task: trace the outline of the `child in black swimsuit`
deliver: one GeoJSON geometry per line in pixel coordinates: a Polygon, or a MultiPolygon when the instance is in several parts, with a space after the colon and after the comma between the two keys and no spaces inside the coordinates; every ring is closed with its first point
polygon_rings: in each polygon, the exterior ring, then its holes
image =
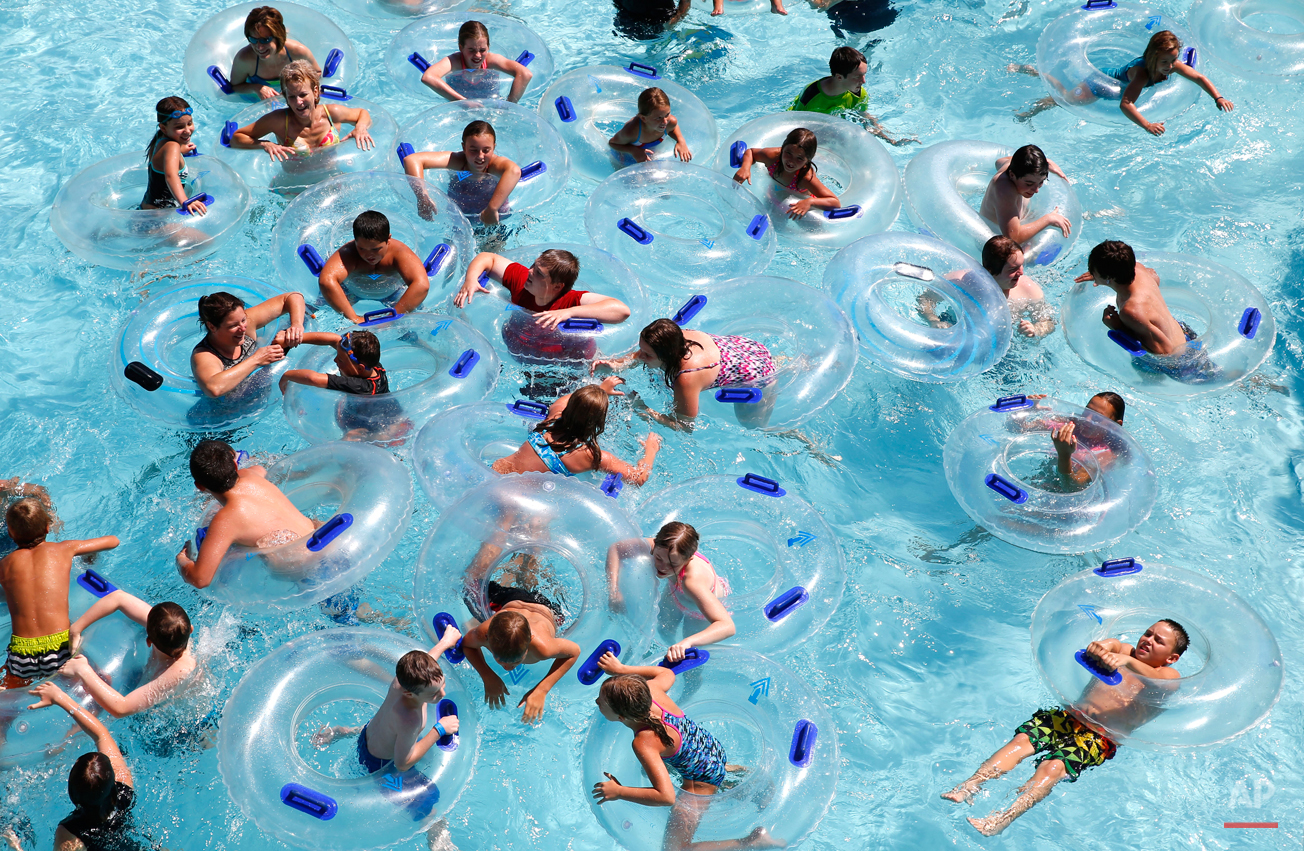
{"type": "Polygon", "coordinates": [[[207,211],[201,195],[191,200],[184,184],[191,178],[182,158],[196,151],[196,146],[191,142],[195,129],[191,106],[181,97],[171,96],[159,101],[156,106],[158,129],[147,148],[148,180],[145,194],[140,204],[142,210],[174,208],[184,208],[194,215],[204,215],[207,211]]]}

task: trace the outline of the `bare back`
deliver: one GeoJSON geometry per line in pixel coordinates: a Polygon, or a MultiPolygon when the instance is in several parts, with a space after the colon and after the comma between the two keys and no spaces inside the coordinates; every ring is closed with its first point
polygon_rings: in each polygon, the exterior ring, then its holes
{"type": "Polygon", "coordinates": [[[533,664],[553,657],[549,655],[543,645],[544,639],[550,642],[556,638],[556,615],[545,605],[520,601],[511,601],[502,606],[498,613],[511,611],[521,614],[529,623],[531,631],[531,643],[521,664],[533,664]]]}
{"type": "Polygon", "coordinates": [[[265,539],[278,533],[289,532],[299,537],[311,534],[315,528],[313,522],[302,514],[276,486],[266,479],[266,470],[260,467],[240,469],[237,484],[225,494],[226,502],[214,517],[210,529],[220,527],[229,533],[233,544],[255,548],[265,539]]]}
{"type": "Polygon", "coordinates": [[[1122,323],[1142,344],[1148,352],[1158,355],[1177,355],[1185,348],[1186,338],[1181,327],[1168,309],[1160,291],[1160,283],[1157,272],[1137,262],[1134,281],[1128,288],[1118,287],[1117,310],[1122,323]]]}
{"type": "Polygon", "coordinates": [[[418,736],[426,724],[426,704],[422,703],[416,710],[407,707],[403,698],[403,690],[397,680],[392,679],[386,696],[381,706],[366,726],[366,748],[374,756],[383,760],[393,760],[398,739],[401,732],[416,732],[418,736]]]}
{"type": "Polygon", "coordinates": [[[14,636],[36,638],[61,632],[70,628],[68,601],[72,560],[78,552],[79,541],[41,543],[31,549],[18,549],[0,561],[0,582],[9,610],[14,636]]]}
{"type": "Polygon", "coordinates": [[[1005,236],[1005,224],[1012,218],[1023,219],[1027,213],[1027,201],[1016,189],[1008,174],[1009,158],[1001,158],[997,171],[989,183],[980,206],[980,215],[1005,236]]]}

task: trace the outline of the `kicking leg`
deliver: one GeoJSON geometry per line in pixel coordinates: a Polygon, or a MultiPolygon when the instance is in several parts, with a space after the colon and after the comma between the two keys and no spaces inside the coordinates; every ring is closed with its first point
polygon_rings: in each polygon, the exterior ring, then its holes
{"type": "Polygon", "coordinates": [[[971,803],[972,798],[986,781],[999,777],[1016,767],[1022,760],[1036,752],[1027,735],[1019,732],[1015,737],[980,766],[970,778],[941,796],[945,799],[960,803],[971,803]]]}
{"type": "Polygon", "coordinates": [[[992,836],[1000,833],[1017,818],[1046,797],[1058,782],[1067,775],[1063,762],[1058,759],[1050,759],[1042,763],[1029,781],[1021,789],[1018,797],[1008,810],[995,812],[982,819],[968,818],[969,822],[984,836],[992,836]]]}
{"type": "MultiPolygon", "coordinates": [[[[662,851],[733,851],[751,848],[785,848],[787,843],[770,836],[765,828],[757,827],[745,837],[736,839],[693,842],[692,839],[700,822],[710,805],[711,799],[707,797],[691,797],[687,795],[680,795],[673,806],[663,842],[662,851]]],[[[715,786],[706,783],[687,781],[683,789],[695,796],[713,795],[717,790],[715,786]]]]}

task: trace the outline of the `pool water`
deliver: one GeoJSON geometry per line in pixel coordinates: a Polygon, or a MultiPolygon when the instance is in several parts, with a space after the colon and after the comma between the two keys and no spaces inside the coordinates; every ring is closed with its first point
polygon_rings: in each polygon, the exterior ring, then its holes
{"type": "MultiPolygon", "coordinates": [[[[1268,296],[1280,331],[1261,378],[1221,396],[1183,403],[1153,403],[1128,393],[1127,427],[1151,455],[1161,481],[1159,501],[1149,522],[1107,551],[1070,558],[1015,549],[973,525],[944,486],[941,449],[952,427],[997,396],[1028,390],[1082,403],[1097,390],[1122,389],[1081,363],[1058,331],[1039,342],[1017,338],[997,368],[956,386],[936,387],[898,379],[861,361],[843,394],[793,435],[746,431],[730,419],[706,421],[691,435],[668,431],[650,483],[620,495],[627,508],[674,482],[714,473],[767,475],[820,508],[840,536],[849,571],[842,607],[818,635],[779,657],[824,695],[836,719],[841,758],[837,797],[805,848],[1299,848],[1304,839],[1304,786],[1298,773],[1304,691],[1294,673],[1301,662],[1304,533],[1301,338],[1304,228],[1298,222],[1304,107],[1292,86],[1243,81],[1213,64],[1204,68],[1237,109],[1222,115],[1204,98],[1154,139],[1133,126],[1094,126],[1056,108],[1022,124],[1012,116],[1046,94],[1038,78],[1006,71],[1009,63],[1032,63],[1038,34],[1066,5],[1031,0],[903,3],[888,29],[870,34],[842,32],[798,0],[789,0],[789,17],[734,14],[712,19],[699,7],[673,33],[639,43],[618,35],[606,0],[530,1],[476,7],[526,20],[552,47],[558,74],[584,65],[646,62],[697,93],[714,110],[722,138],[748,120],[785,107],[802,87],[823,73],[832,48],[851,43],[869,56],[871,108],[891,132],[931,143],[958,137],[1039,144],[1072,178],[1087,215],[1072,253],[1035,277],[1058,304],[1095,242],[1117,236],[1144,250],[1190,252],[1236,268],[1268,296]],[[991,784],[972,809],[939,800],[1052,697],[1035,675],[1028,625],[1037,600],[1061,578],[1123,554],[1214,575],[1255,607],[1277,636],[1288,676],[1269,720],[1230,744],[1187,753],[1149,753],[1123,747],[1112,762],[1059,789],[997,839],[982,840],[962,818],[1008,805],[1031,766],[991,784]],[[1227,829],[1223,822],[1277,822],[1276,829],[1227,829]]],[[[49,207],[60,185],[91,162],[147,146],[156,99],[183,92],[180,59],[194,29],[223,6],[218,2],[57,4],[12,0],[1,8],[0,207],[1,346],[8,378],[0,385],[0,473],[46,484],[72,538],[117,533],[123,544],[95,566],[149,600],[177,600],[191,613],[207,678],[197,694],[111,728],[128,753],[140,795],[135,817],[153,841],[172,849],[281,848],[233,805],[218,774],[211,715],[253,662],[292,638],[335,625],[318,607],[272,619],[216,607],[180,581],[172,561],[204,509],[186,469],[196,439],[140,419],[109,387],[108,363],[117,330],[143,298],[193,276],[238,275],[276,281],[269,234],[289,200],[262,191],[237,236],[199,265],[120,272],[91,266],[68,253],[50,231],[49,207]]],[[[516,710],[485,712],[475,781],[446,815],[458,849],[609,849],[614,844],[590,812],[579,750],[595,709],[581,691],[552,696],[544,722],[527,729],[516,710]]],[[[438,512],[419,490],[411,526],[396,551],[358,588],[364,618],[418,637],[411,610],[412,564],[438,512]]],[[[49,763],[2,774],[0,816],[29,819],[36,847],[50,847],[55,823],[70,810],[64,791],[68,767],[90,745],[81,739],[49,763]]],[[[390,80],[381,57],[403,21],[355,18],[323,0],[305,0],[347,30],[364,64],[355,93],[385,105],[400,126],[434,103],[405,96],[390,80]]],[[[582,211],[592,185],[575,177],[544,215],[526,215],[506,245],[586,241],[582,211]]],[[[264,463],[305,446],[278,412],[226,436],[264,463]]],[[[576,386],[583,378],[563,370],[506,364],[494,400],[576,386]]],[[[831,251],[782,245],[767,272],[819,286],[831,251]]],[[[603,440],[603,449],[634,459],[648,424],[617,403],[603,440]]],[[[200,147],[211,147],[226,114],[197,105],[200,147]]],[[[632,375],[652,405],[669,404],[655,375],[632,375]]],[[[347,741],[320,755],[322,767],[346,764],[347,741]]],[[[900,169],[917,147],[890,148],[900,169]]],[[[1184,15],[1187,4],[1162,3],[1165,14],[1184,15]]]]}

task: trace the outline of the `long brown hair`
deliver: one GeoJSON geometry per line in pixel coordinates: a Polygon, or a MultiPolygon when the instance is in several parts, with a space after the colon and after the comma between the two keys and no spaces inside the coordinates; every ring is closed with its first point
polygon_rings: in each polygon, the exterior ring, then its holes
{"type": "Polygon", "coordinates": [[[674,743],[661,720],[651,717],[652,697],[646,679],[629,673],[608,678],[601,686],[601,694],[614,713],[621,718],[645,725],[652,730],[665,747],[673,747],[674,743]]]}
{"type": "Polygon", "coordinates": [[[574,392],[563,411],[558,417],[546,420],[534,427],[535,432],[552,435],[552,439],[548,441],[549,446],[556,451],[567,453],[583,445],[592,453],[595,467],[600,466],[602,454],[596,439],[604,432],[608,407],[608,395],[599,385],[588,385],[574,392]]]}
{"type": "Polygon", "coordinates": [[[664,318],[653,321],[640,332],[640,341],[646,343],[661,361],[666,385],[672,387],[673,381],[681,370],[682,362],[690,356],[689,347],[703,348],[700,344],[687,339],[680,328],[673,320],[664,318]]]}
{"type": "Polygon", "coordinates": [[[679,521],[673,521],[662,526],[653,540],[654,547],[665,547],[669,553],[679,557],[686,562],[696,554],[699,544],[699,534],[693,526],[679,521]]]}
{"type": "Polygon", "coordinates": [[[1180,59],[1181,41],[1172,31],[1165,30],[1154,34],[1149,41],[1143,54],[1144,63],[1148,78],[1148,84],[1154,84],[1162,81],[1167,78],[1160,74],[1157,69],[1159,58],[1162,54],[1177,51],[1180,59]]]}

